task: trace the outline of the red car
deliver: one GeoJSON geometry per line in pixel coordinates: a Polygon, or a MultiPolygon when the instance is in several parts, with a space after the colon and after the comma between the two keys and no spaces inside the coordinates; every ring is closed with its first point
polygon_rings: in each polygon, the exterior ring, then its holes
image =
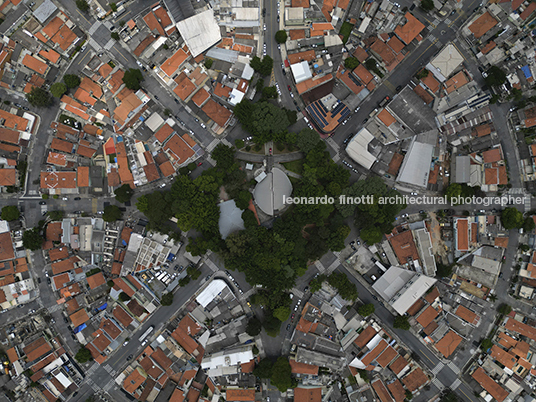
{"type": "Polygon", "coordinates": [[[272,148],[269,149],[269,154],[272,155],[272,148]]]}
{"type": "Polygon", "coordinates": [[[204,162],[200,162],[199,161],[198,166],[201,166],[203,163],[204,162]]]}
{"type": "Polygon", "coordinates": [[[290,85],[288,85],[288,90],[291,91],[292,89],[290,85]]]}

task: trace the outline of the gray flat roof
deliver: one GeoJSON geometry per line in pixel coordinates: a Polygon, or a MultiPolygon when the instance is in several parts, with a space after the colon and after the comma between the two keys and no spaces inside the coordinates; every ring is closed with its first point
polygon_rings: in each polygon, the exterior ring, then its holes
{"type": "Polygon", "coordinates": [[[43,24],[57,9],[56,5],[55,5],[49,0],[45,0],[33,13],[34,17],[41,23],[43,24]]]}
{"type": "Polygon", "coordinates": [[[283,198],[284,196],[289,197],[292,193],[292,185],[289,179],[285,173],[279,169],[274,168],[261,182],[257,184],[254,190],[254,197],[257,204],[263,212],[269,215],[273,215],[274,211],[278,211],[284,207],[283,198]]]}

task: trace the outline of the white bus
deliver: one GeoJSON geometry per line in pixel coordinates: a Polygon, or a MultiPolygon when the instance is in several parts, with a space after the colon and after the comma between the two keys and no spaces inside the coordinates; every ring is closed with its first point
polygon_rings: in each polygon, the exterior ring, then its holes
{"type": "Polygon", "coordinates": [[[139,341],[142,342],[149,336],[154,329],[154,326],[151,326],[140,336],[139,341]]]}

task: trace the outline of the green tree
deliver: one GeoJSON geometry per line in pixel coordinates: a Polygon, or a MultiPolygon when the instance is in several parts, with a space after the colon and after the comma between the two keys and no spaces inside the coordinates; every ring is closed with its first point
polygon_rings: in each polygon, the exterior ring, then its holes
{"type": "Polygon", "coordinates": [[[135,91],[139,90],[141,88],[140,84],[144,79],[142,74],[140,70],[138,69],[129,68],[125,73],[122,79],[122,80],[125,84],[127,88],[135,91]]]}
{"type": "Polygon", "coordinates": [[[482,350],[486,351],[492,347],[493,346],[493,342],[489,339],[487,338],[483,340],[480,346],[482,350]]]}
{"type": "Polygon", "coordinates": [[[500,68],[496,66],[492,66],[486,71],[487,75],[484,79],[485,83],[489,86],[499,86],[505,83],[507,79],[507,76],[505,71],[500,68]]]}
{"type": "Polygon", "coordinates": [[[411,391],[407,390],[405,392],[405,400],[408,401],[412,400],[413,399],[413,395],[411,391]]]}
{"type": "Polygon", "coordinates": [[[319,134],[314,130],[307,128],[303,128],[298,134],[296,138],[296,145],[305,153],[307,153],[313,149],[321,140],[319,134]]]}
{"type": "Polygon", "coordinates": [[[258,320],[255,316],[248,321],[246,328],[246,333],[251,336],[255,336],[259,335],[262,330],[262,325],[260,320],[258,320]]]}
{"type": "Polygon", "coordinates": [[[510,229],[521,228],[524,222],[523,215],[520,211],[513,207],[508,207],[503,210],[501,214],[501,222],[504,228],[508,230],[510,229]]]}
{"type": "Polygon", "coordinates": [[[178,281],[179,286],[183,287],[189,284],[191,280],[189,276],[182,278],[178,281]]]}
{"type": "Polygon", "coordinates": [[[204,66],[208,69],[210,69],[211,68],[213,64],[213,60],[209,58],[206,58],[204,62],[204,66]]]}
{"type": "Polygon", "coordinates": [[[399,329],[405,330],[409,330],[410,328],[410,324],[409,324],[407,316],[397,316],[394,320],[394,322],[393,327],[399,329]]]}
{"type": "Polygon", "coordinates": [[[434,9],[434,5],[433,0],[421,0],[420,7],[422,9],[425,11],[431,11],[434,9]]]}
{"type": "Polygon", "coordinates": [[[277,99],[278,95],[277,89],[275,86],[272,86],[268,87],[263,87],[262,91],[262,95],[264,98],[271,99],[277,99]]]}
{"type": "Polygon", "coordinates": [[[536,226],[532,217],[528,217],[524,219],[522,227],[525,233],[526,232],[532,232],[535,228],[536,226]]]}
{"type": "Polygon", "coordinates": [[[164,294],[161,299],[161,305],[164,306],[171,306],[173,302],[173,294],[172,292],[168,292],[164,294]]]}
{"type": "Polygon", "coordinates": [[[260,360],[258,364],[256,366],[253,371],[253,373],[256,377],[263,378],[269,378],[271,377],[273,364],[271,360],[267,358],[260,360]]]}
{"type": "Polygon", "coordinates": [[[500,305],[497,310],[499,314],[506,315],[507,315],[512,311],[512,307],[504,303],[500,305]]]}
{"type": "Polygon", "coordinates": [[[314,293],[321,289],[322,285],[323,282],[327,279],[326,275],[324,275],[322,274],[312,280],[310,284],[310,289],[311,293],[314,293]]]}
{"type": "Polygon", "coordinates": [[[351,70],[353,70],[360,65],[359,60],[355,57],[349,57],[345,59],[344,64],[345,68],[351,70]]]}
{"type": "Polygon", "coordinates": [[[354,301],[358,298],[358,294],[356,285],[349,281],[348,277],[344,273],[333,272],[327,279],[329,284],[338,290],[339,294],[345,299],[350,301],[354,301]]]}
{"type": "Polygon", "coordinates": [[[127,301],[131,300],[131,297],[127,294],[125,292],[121,292],[118,297],[119,297],[119,300],[123,302],[127,302],[127,301]]]}
{"type": "Polygon", "coordinates": [[[70,88],[75,88],[79,86],[81,82],[81,80],[79,76],[72,74],[66,74],[68,75],[64,75],[63,80],[67,87],[70,88]]]}
{"type": "Polygon", "coordinates": [[[90,7],[87,1],[85,0],[76,0],[76,4],[79,9],[84,12],[88,12],[88,11],[90,7]]]}
{"type": "Polygon", "coordinates": [[[147,195],[143,195],[139,197],[138,198],[136,202],[136,206],[139,211],[143,213],[147,212],[149,209],[149,200],[147,195]]]}
{"type": "Polygon", "coordinates": [[[455,393],[450,389],[448,389],[448,388],[444,390],[441,396],[440,402],[458,402],[459,400],[455,393]]]}
{"type": "Polygon", "coordinates": [[[188,266],[187,268],[187,272],[193,281],[194,280],[198,279],[201,274],[201,271],[193,266],[188,266]]]}
{"type": "Polygon", "coordinates": [[[417,80],[418,79],[422,79],[428,76],[429,74],[429,70],[425,69],[420,70],[416,75],[417,80]]]}
{"type": "Polygon", "coordinates": [[[274,310],[273,315],[282,322],[288,320],[291,310],[290,312],[290,307],[285,306],[281,306],[274,310]]]}
{"type": "Polygon", "coordinates": [[[64,83],[60,82],[56,82],[58,83],[54,83],[50,88],[50,91],[53,96],[57,98],[61,98],[63,94],[65,94],[67,91],[67,87],[64,83]]]}
{"type": "Polygon", "coordinates": [[[19,210],[17,206],[12,205],[10,206],[6,206],[2,207],[1,214],[1,218],[2,220],[11,221],[17,220],[20,216],[20,214],[19,210]]]}
{"type": "Polygon", "coordinates": [[[103,220],[107,222],[113,222],[118,220],[121,218],[122,214],[121,210],[116,206],[114,205],[109,205],[104,208],[104,212],[102,216],[103,220]]]}
{"type": "Polygon", "coordinates": [[[42,243],[45,241],[41,235],[39,227],[35,227],[35,228],[27,230],[23,233],[23,238],[22,236],[23,244],[24,248],[34,251],[42,248],[42,243]]]}
{"type": "Polygon", "coordinates": [[[256,72],[265,77],[270,75],[272,71],[273,67],[273,59],[269,56],[264,56],[262,60],[257,56],[256,56],[251,60],[250,65],[254,70],[256,72]]]}
{"type": "Polygon", "coordinates": [[[111,2],[113,3],[109,3],[109,5],[111,9],[113,12],[117,12],[118,7],[117,6],[115,2],[111,2]]]}
{"type": "Polygon", "coordinates": [[[378,243],[383,239],[383,235],[384,235],[379,227],[378,227],[372,226],[374,227],[368,227],[361,230],[360,235],[361,239],[366,243],[369,245],[372,245],[378,243]]]}
{"type": "Polygon", "coordinates": [[[277,43],[282,44],[286,42],[288,36],[285,30],[278,30],[275,35],[275,39],[277,43]]]}
{"type": "Polygon", "coordinates": [[[51,95],[48,91],[41,88],[37,87],[32,87],[31,92],[26,94],[26,98],[31,105],[37,107],[47,107],[53,104],[53,99],[51,95]]]}
{"type": "Polygon", "coordinates": [[[112,32],[111,34],[111,38],[117,41],[121,38],[120,37],[118,33],[116,32],[112,32]]]}
{"type": "Polygon", "coordinates": [[[211,154],[212,159],[216,161],[217,165],[216,166],[224,171],[229,171],[235,164],[235,149],[220,142],[214,149],[211,154]]]}
{"type": "Polygon", "coordinates": [[[370,303],[363,305],[358,308],[358,312],[361,316],[366,317],[374,313],[375,309],[375,308],[374,304],[370,303]]]}
{"type": "Polygon", "coordinates": [[[291,368],[287,357],[281,355],[277,360],[272,369],[271,380],[271,384],[277,387],[279,391],[284,392],[288,389],[292,387],[292,379],[291,368]]]}
{"type": "Polygon", "coordinates": [[[56,210],[57,211],[49,211],[47,215],[51,221],[60,221],[63,219],[64,215],[64,211],[60,211],[56,210]]]}
{"type": "Polygon", "coordinates": [[[75,359],[80,363],[85,363],[93,360],[90,350],[85,347],[86,346],[81,346],[75,356],[75,359]]]}
{"type": "Polygon", "coordinates": [[[268,336],[274,337],[274,338],[278,336],[280,329],[281,325],[281,321],[277,318],[270,314],[266,314],[263,322],[263,326],[268,336]]]}
{"type": "Polygon", "coordinates": [[[108,280],[107,282],[107,286],[111,288],[112,287],[115,285],[113,281],[114,280],[108,280]]]}
{"type": "Polygon", "coordinates": [[[239,149],[240,149],[244,148],[245,144],[244,140],[240,139],[236,139],[234,143],[236,148],[239,149]]]}
{"type": "Polygon", "coordinates": [[[123,184],[121,187],[117,188],[114,192],[115,196],[115,200],[122,203],[125,203],[129,202],[132,197],[134,193],[134,190],[127,184],[123,184]]]}
{"type": "Polygon", "coordinates": [[[450,277],[452,274],[452,265],[446,265],[439,263],[437,263],[437,265],[436,276],[440,278],[445,277],[450,277]]]}

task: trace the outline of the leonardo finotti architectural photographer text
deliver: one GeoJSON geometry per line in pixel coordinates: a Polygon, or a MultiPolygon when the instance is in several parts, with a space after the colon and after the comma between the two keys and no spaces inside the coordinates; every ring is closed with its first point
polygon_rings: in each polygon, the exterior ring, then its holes
{"type": "Polygon", "coordinates": [[[358,197],[353,197],[342,195],[335,197],[325,195],[321,197],[293,197],[283,196],[283,204],[334,204],[336,203],[344,205],[375,204],[390,204],[423,205],[460,205],[469,204],[485,206],[499,205],[503,207],[507,205],[519,205],[524,203],[524,197],[507,196],[493,197],[463,197],[461,196],[453,197],[449,200],[446,196],[439,197],[435,196],[409,196],[405,195],[401,196],[396,196],[376,197],[372,195],[362,195],[358,197]]]}

